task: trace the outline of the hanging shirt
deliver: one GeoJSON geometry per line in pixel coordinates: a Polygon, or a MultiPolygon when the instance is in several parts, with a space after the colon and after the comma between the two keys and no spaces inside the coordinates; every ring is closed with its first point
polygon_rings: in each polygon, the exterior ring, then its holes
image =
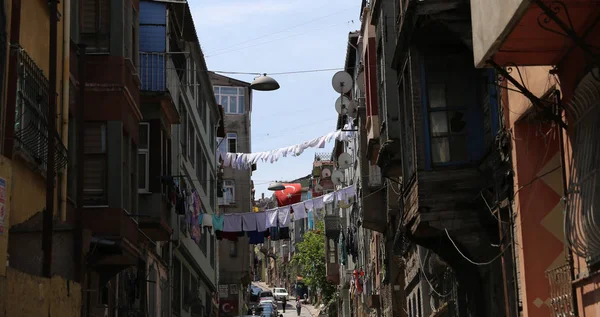
{"type": "Polygon", "coordinates": [[[268,228],[266,224],[267,216],[268,215],[264,212],[258,212],[260,213],[255,213],[255,217],[257,226],[257,231],[260,232],[265,232],[268,228]]]}
{"type": "Polygon", "coordinates": [[[266,227],[273,227],[277,226],[277,210],[270,210],[265,212],[266,214],[266,222],[265,220],[266,227]]]}
{"type": "Polygon", "coordinates": [[[236,214],[226,214],[225,216],[224,214],[223,231],[226,232],[237,232],[235,233],[242,231],[242,218],[240,215],[236,214]]]}
{"type": "Polygon", "coordinates": [[[300,202],[302,203],[299,203],[292,205],[292,208],[294,212],[294,219],[297,220],[307,218],[307,214],[306,209],[304,203],[300,202]]]}
{"type": "Polygon", "coordinates": [[[253,231],[248,231],[247,234],[249,238],[249,244],[260,244],[264,243],[265,237],[264,233],[263,232],[253,231]]]}
{"type": "Polygon", "coordinates": [[[243,226],[243,230],[248,232],[251,231],[256,231],[257,229],[257,220],[256,213],[243,213],[245,214],[241,214],[243,226]]]}
{"type": "Polygon", "coordinates": [[[215,231],[217,230],[222,231],[223,231],[224,219],[224,215],[218,215],[220,216],[214,215],[213,214],[212,224],[215,231]]]}
{"type": "Polygon", "coordinates": [[[282,207],[278,209],[277,214],[278,212],[278,226],[281,228],[288,227],[290,222],[290,210],[289,206],[285,206],[287,207],[282,207]]]}

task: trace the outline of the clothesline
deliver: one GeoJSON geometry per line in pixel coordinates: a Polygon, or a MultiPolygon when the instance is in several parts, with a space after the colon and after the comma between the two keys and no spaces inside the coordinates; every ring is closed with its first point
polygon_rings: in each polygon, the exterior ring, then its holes
{"type": "Polygon", "coordinates": [[[313,139],[302,143],[290,146],[269,151],[249,153],[236,153],[228,152],[226,153],[218,152],[218,156],[223,162],[223,167],[231,167],[235,169],[249,169],[254,164],[258,163],[259,161],[273,163],[277,161],[282,157],[293,156],[298,156],[303,153],[306,149],[315,147],[324,148],[325,144],[335,139],[341,141],[347,141],[354,138],[353,126],[352,123],[347,123],[344,128],[313,139]]]}

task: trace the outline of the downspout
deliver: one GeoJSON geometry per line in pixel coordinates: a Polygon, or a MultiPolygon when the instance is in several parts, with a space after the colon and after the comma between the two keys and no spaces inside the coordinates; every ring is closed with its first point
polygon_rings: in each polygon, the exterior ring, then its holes
{"type": "MultiPolygon", "coordinates": [[[[61,113],[62,119],[62,124],[61,137],[63,145],[68,149],[69,106],[70,96],[69,92],[70,82],[70,30],[71,0],[63,0],[63,17],[62,21],[63,27],[63,56],[62,61],[63,65],[62,74],[62,109],[61,113]]],[[[68,163],[63,170],[60,193],[60,217],[62,222],[65,222],[67,218],[66,212],[67,208],[67,203],[68,163]]]]}

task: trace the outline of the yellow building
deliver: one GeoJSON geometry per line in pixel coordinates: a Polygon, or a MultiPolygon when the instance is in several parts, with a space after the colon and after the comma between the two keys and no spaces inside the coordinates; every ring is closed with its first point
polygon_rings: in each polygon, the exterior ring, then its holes
{"type": "Polygon", "coordinates": [[[57,172],[54,211],[57,218],[57,228],[66,218],[66,169],[68,130],[70,65],[70,22],[63,25],[63,21],[70,21],[71,0],[62,0],[58,5],[59,16],[57,48],[56,113],[56,132],[49,136],[47,131],[49,95],[49,64],[50,44],[49,38],[50,12],[48,2],[36,0],[0,0],[0,33],[6,36],[6,41],[0,40],[0,75],[2,86],[2,115],[0,172],[0,316],[80,316],[81,292],[79,285],[57,276],[50,279],[40,277],[42,260],[41,237],[41,214],[45,207],[47,152],[49,142],[56,142],[56,163],[53,169],[57,172]],[[21,230],[19,234],[11,233],[21,230]]]}

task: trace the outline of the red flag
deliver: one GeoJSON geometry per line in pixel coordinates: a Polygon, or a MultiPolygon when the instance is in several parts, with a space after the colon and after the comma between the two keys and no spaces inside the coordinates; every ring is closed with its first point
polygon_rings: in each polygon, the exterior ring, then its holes
{"type": "Polygon", "coordinates": [[[297,203],[301,201],[302,187],[301,183],[284,183],[285,190],[280,190],[275,192],[275,194],[279,207],[291,205],[297,203]]]}

